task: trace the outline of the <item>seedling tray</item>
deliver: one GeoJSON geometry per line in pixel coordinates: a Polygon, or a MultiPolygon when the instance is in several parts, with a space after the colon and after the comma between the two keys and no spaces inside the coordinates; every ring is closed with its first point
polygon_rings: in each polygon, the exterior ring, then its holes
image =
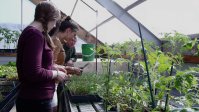
{"type": "Polygon", "coordinates": [[[103,99],[100,97],[98,97],[100,96],[96,94],[92,95],[91,94],[83,95],[78,95],[72,94],[69,90],[68,92],[69,98],[71,103],[79,103],[94,102],[99,102],[103,99]]]}

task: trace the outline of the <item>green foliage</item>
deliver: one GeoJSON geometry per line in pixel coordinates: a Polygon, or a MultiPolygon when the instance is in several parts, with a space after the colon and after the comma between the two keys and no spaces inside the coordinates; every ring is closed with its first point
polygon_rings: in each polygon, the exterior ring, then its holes
{"type": "Polygon", "coordinates": [[[179,54],[183,55],[181,54],[186,54],[197,55],[198,57],[199,51],[199,47],[198,42],[196,37],[193,41],[190,37],[189,37],[180,33],[176,32],[174,34],[172,33],[166,33],[164,36],[163,40],[167,42],[163,44],[163,49],[164,47],[165,51],[169,51],[171,53],[175,55],[179,54]]]}
{"type": "Polygon", "coordinates": [[[4,36],[2,37],[0,37],[0,41],[4,40],[5,45],[4,46],[5,48],[10,49],[10,44],[13,43],[14,43],[15,48],[20,34],[20,32],[18,31],[13,31],[6,28],[1,28],[0,26],[0,35],[4,36]]]}
{"type": "Polygon", "coordinates": [[[103,75],[99,74],[98,75],[91,73],[85,73],[80,76],[77,76],[75,75],[71,77],[69,83],[68,81],[67,87],[69,88],[70,92],[71,92],[76,95],[81,95],[94,94],[98,93],[96,92],[97,90],[97,85],[103,83],[103,75]]]}
{"type": "MultiPolygon", "coordinates": [[[[152,93],[155,98],[155,102],[159,102],[156,108],[154,109],[151,108],[151,101],[149,88],[148,81],[146,75],[146,68],[143,58],[143,54],[141,44],[139,41],[134,41],[126,42],[123,44],[115,44],[111,46],[106,45],[98,47],[100,49],[98,52],[100,55],[100,51],[104,51],[100,56],[107,54],[107,58],[103,58],[102,63],[104,64],[105,74],[107,74],[105,77],[105,83],[98,86],[98,94],[106,100],[110,104],[109,108],[119,106],[122,111],[130,110],[137,111],[159,111],[163,110],[164,106],[162,102],[165,102],[165,95],[168,94],[169,100],[176,101],[176,97],[171,96],[169,92],[173,89],[176,89],[183,94],[184,100],[180,100],[183,104],[184,107],[190,107],[195,104],[198,104],[198,89],[198,85],[197,78],[193,75],[197,72],[199,73],[196,69],[185,69],[183,70],[179,69],[183,62],[182,53],[191,49],[195,47],[198,41],[194,40],[191,40],[184,35],[176,32],[175,34],[166,34],[166,39],[170,42],[163,45],[168,45],[169,51],[163,52],[159,49],[161,48],[150,42],[144,41],[145,49],[147,57],[147,62],[149,70],[149,74],[151,79],[151,84],[153,89],[153,93],[152,93]],[[130,63],[136,60],[136,66],[133,66],[131,73],[125,72],[119,72],[115,74],[108,74],[110,66],[110,60],[114,60],[115,66],[117,63],[121,64],[125,62],[130,63]],[[171,68],[173,62],[173,71],[172,76],[169,76],[171,68]],[[131,58],[124,59],[122,56],[124,54],[131,58]],[[182,44],[184,46],[177,46],[178,43],[182,44]],[[137,75],[134,71],[138,72],[137,75]]],[[[169,112],[169,105],[167,109],[169,112]]]]}
{"type": "Polygon", "coordinates": [[[148,105],[149,98],[148,90],[145,85],[145,83],[139,83],[139,80],[131,79],[131,73],[121,72],[120,72],[110,76],[110,81],[108,84],[109,88],[108,93],[109,93],[107,96],[106,90],[107,84],[104,83],[104,84],[98,86],[98,93],[104,100],[108,101],[112,108],[113,107],[119,106],[121,110],[122,111],[129,110],[129,108],[132,112],[132,110],[137,111],[142,111],[142,110],[147,103],[148,105]],[[134,81],[131,81],[132,80],[134,81]]]}
{"type": "Polygon", "coordinates": [[[16,62],[9,61],[6,65],[5,63],[5,66],[11,66],[15,67],[16,66],[16,62]]]}
{"type": "Polygon", "coordinates": [[[8,80],[14,80],[18,79],[17,76],[18,78],[17,74],[17,71],[15,66],[10,66],[0,65],[0,77],[5,78],[8,80]]]}

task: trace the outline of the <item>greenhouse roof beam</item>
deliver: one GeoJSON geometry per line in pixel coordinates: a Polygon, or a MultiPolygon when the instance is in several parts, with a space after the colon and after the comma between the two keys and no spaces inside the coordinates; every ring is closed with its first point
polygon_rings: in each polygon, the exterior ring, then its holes
{"type": "MultiPolygon", "coordinates": [[[[127,11],[137,6],[147,0],[139,0],[135,2],[125,8],[126,12],[127,11]]],[[[112,16],[108,18],[107,19],[100,23],[99,23],[97,27],[98,27],[104,24],[113,19],[114,19],[114,16],[112,16]]],[[[95,27],[93,28],[88,32],[91,32],[97,28],[95,27]]]]}
{"type": "Polygon", "coordinates": [[[140,37],[139,29],[138,24],[140,24],[142,36],[145,40],[154,42],[156,45],[161,46],[161,42],[160,39],[159,39],[143,25],[131,15],[116,3],[111,0],[96,0],[98,3],[104,7],[114,16],[121,22],[137,35],[140,37]]]}

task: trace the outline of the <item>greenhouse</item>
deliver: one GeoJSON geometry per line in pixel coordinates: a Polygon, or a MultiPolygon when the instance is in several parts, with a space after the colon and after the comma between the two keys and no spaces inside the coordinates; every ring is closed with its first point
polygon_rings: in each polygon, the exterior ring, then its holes
{"type": "Polygon", "coordinates": [[[0,84],[0,112],[199,112],[199,32],[198,28],[199,24],[199,0],[0,0],[0,84]]]}

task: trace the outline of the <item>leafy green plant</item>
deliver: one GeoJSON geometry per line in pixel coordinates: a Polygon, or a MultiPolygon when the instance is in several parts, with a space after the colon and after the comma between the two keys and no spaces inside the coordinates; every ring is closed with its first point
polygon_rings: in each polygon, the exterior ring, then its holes
{"type": "MultiPolygon", "coordinates": [[[[169,95],[170,101],[174,100],[174,96],[172,96],[170,95],[170,91],[173,89],[177,89],[185,98],[186,99],[183,106],[185,107],[189,107],[195,103],[197,102],[192,99],[195,99],[197,97],[194,97],[192,92],[189,92],[195,90],[192,88],[196,88],[197,83],[196,78],[193,73],[195,72],[197,72],[189,69],[186,69],[182,70],[178,68],[180,68],[182,63],[182,60],[181,55],[175,52],[162,52],[157,49],[154,51],[147,48],[147,54],[149,70],[150,75],[153,89],[153,93],[155,97],[155,101],[158,102],[160,102],[156,108],[160,108],[159,109],[163,108],[162,102],[164,102],[165,94],[165,93],[169,95]],[[172,74],[171,75],[170,77],[171,66],[174,66],[174,70],[177,72],[172,74]],[[184,86],[182,88],[182,85],[186,85],[184,86]],[[189,104],[191,105],[186,105],[189,104]]],[[[144,65],[144,62],[142,62],[140,63],[144,65]]]]}
{"type": "MultiPolygon", "coordinates": [[[[171,50],[167,52],[162,52],[159,47],[154,44],[145,41],[145,50],[147,53],[147,57],[149,69],[149,72],[153,89],[153,94],[155,97],[155,101],[157,104],[157,108],[151,108],[150,95],[148,84],[146,78],[146,71],[145,64],[143,58],[140,58],[142,55],[141,47],[138,46],[134,48],[129,54],[131,58],[126,59],[125,61],[120,61],[123,60],[120,56],[123,52],[119,49],[124,50],[125,47],[121,47],[122,45],[117,44],[111,47],[107,45],[106,46],[98,47],[102,49],[107,56],[102,62],[104,65],[104,73],[107,74],[105,78],[105,83],[99,86],[99,93],[110,105],[108,108],[119,106],[121,110],[129,109],[136,111],[163,111],[164,107],[163,102],[165,102],[165,96],[167,93],[169,97],[169,101],[174,101],[175,97],[170,95],[170,91],[173,89],[177,89],[181,93],[182,93],[185,98],[184,107],[189,107],[198,102],[193,99],[196,99],[192,91],[196,92],[195,90],[197,83],[195,76],[194,78],[193,70],[188,69],[184,70],[179,69],[183,61],[180,53],[176,52],[172,49],[176,48],[176,41],[172,41],[173,42],[173,46],[171,50]],[[119,74],[115,76],[110,73],[110,64],[111,60],[118,61],[119,63],[136,61],[139,66],[135,66],[131,71],[130,75],[126,75],[130,73],[124,72],[119,72],[119,74]],[[177,72],[169,76],[171,70],[171,66],[174,66],[174,70],[177,72]],[[135,75],[134,70],[141,73],[136,74],[135,75]],[[180,87],[180,85],[185,85],[184,87],[180,87]],[[119,54],[119,59],[118,57],[119,54]]],[[[182,35],[178,33],[175,34],[180,37],[176,40],[183,43],[184,47],[191,48],[189,45],[189,41],[185,40],[188,38],[179,39],[182,35]]],[[[191,43],[191,46],[195,44],[195,40],[191,43]]],[[[139,42],[140,41],[137,42],[137,46],[139,42]]]]}
{"type": "Polygon", "coordinates": [[[14,66],[10,66],[0,65],[0,77],[5,78],[8,80],[17,80],[18,79],[16,67],[14,66]]]}
{"type": "Polygon", "coordinates": [[[94,94],[98,93],[96,92],[97,90],[97,85],[103,83],[103,75],[99,74],[97,75],[93,73],[85,73],[80,76],[77,76],[75,75],[71,77],[69,82],[68,82],[67,86],[71,93],[75,94],[76,95],[81,95],[94,94]]]}
{"type": "Polygon", "coordinates": [[[106,60],[105,58],[102,62],[105,76],[105,83],[98,86],[98,93],[109,105],[107,108],[108,110],[113,107],[119,107],[121,111],[125,111],[129,110],[130,111],[134,110],[137,111],[141,111],[147,109],[147,106],[144,104],[148,104],[149,99],[146,87],[146,83],[140,83],[141,76],[134,76],[134,74],[126,72],[123,72],[113,73],[114,75],[113,76],[110,70],[111,60],[114,60],[114,65],[125,63],[131,63],[132,59],[136,58],[139,60],[138,56],[141,53],[138,47],[130,48],[134,51],[130,51],[126,52],[126,55],[129,55],[130,58],[124,59],[121,56],[123,52],[120,50],[128,49],[128,47],[131,47],[132,44],[136,45],[140,42],[136,41],[135,43],[131,41],[121,45],[119,44],[115,44],[111,46],[106,45],[98,47],[99,51],[103,50],[104,52],[102,53],[107,54],[106,60]]]}
{"type": "Polygon", "coordinates": [[[108,106],[108,110],[113,107],[119,107],[120,109],[120,111],[128,111],[126,110],[133,111],[131,110],[138,111],[142,111],[147,108],[146,104],[148,104],[149,99],[147,90],[146,83],[140,83],[140,80],[135,79],[131,79],[131,73],[124,72],[120,72],[110,76],[110,80],[108,84],[109,85],[108,96],[107,93],[104,91],[106,91],[106,87],[107,85],[105,83],[101,85],[98,86],[98,94],[111,105],[108,106]]]}
{"type": "Polygon", "coordinates": [[[9,61],[6,65],[5,63],[5,66],[10,66],[15,67],[16,66],[16,62],[9,61]]]}
{"type": "Polygon", "coordinates": [[[13,31],[6,28],[1,28],[0,26],[0,34],[4,37],[0,37],[0,41],[3,40],[4,40],[4,49],[10,49],[10,44],[13,43],[15,48],[16,48],[16,46],[20,33],[19,31],[13,31]]]}
{"type": "Polygon", "coordinates": [[[181,34],[181,33],[176,32],[174,33],[166,33],[164,34],[164,38],[162,39],[164,42],[163,47],[164,51],[169,52],[175,55],[179,54],[183,55],[181,54],[186,54],[191,55],[198,56],[199,52],[199,47],[197,39],[198,38],[192,39],[186,35],[181,34]]]}

